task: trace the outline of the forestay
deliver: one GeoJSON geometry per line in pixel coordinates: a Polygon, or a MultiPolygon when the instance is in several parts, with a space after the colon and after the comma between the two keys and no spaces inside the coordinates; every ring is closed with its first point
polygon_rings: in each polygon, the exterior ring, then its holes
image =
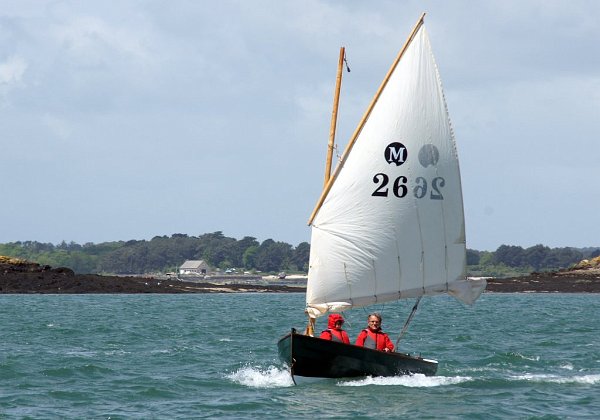
{"type": "Polygon", "coordinates": [[[371,304],[424,295],[448,293],[466,303],[474,302],[485,288],[485,283],[467,280],[465,266],[466,255],[464,217],[459,166],[455,144],[440,80],[425,28],[421,25],[396,66],[354,143],[335,172],[327,195],[312,220],[311,252],[307,291],[307,311],[311,317],[371,304]]]}

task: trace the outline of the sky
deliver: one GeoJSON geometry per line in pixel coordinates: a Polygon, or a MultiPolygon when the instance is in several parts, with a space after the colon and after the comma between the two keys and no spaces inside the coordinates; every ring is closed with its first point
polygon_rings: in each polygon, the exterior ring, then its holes
{"type": "Polygon", "coordinates": [[[0,243],[20,241],[96,243],[184,233],[195,236],[216,231],[238,239],[248,236],[297,244],[311,241],[307,221],[322,189],[339,47],[345,46],[351,72],[344,75],[337,132],[340,154],[418,17],[426,11],[425,23],[442,79],[460,158],[468,248],[493,251],[501,245],[565,247],[600,246],[600,51],[600,2],[592,0],[404,1],[323,0],[155,1],[0,0],[0,243]]]}

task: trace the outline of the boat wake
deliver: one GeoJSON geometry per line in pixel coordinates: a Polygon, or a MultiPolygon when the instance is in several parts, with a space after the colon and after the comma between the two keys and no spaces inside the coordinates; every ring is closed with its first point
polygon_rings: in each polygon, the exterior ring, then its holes
{"type": "Polygon", "coordinates": [[[338,383],[338,386],[352,386],[387,385],[411,387],[433,387],[451,385],[470,381],[474,378],[469,377],[455,376],[456,377],[433,376],[427,376],[420,374],[416,374],[414,375],[410,375],[390,377],[368,377],[363,379],[347,381],[338,383]]]}
{"type": "Polygon", "coordinates": [[[252,366],[245,366],[227,375],[227,378],[238,384],[254,388],[274,388],[295,386],[288,369],[271,366],[267,368],[264,368],[252,366]]]}

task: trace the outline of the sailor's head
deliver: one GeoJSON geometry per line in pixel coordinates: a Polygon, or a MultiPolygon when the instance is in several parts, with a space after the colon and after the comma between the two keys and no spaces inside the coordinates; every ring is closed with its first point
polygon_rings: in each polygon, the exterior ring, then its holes
{"type": "Polygon", "coordinates": [[[329,315],[328,322],[328,328],[332,329],[341,329],[344,322],[344,319],[342,315],[335,313],[333,313],[329,315]]]}
{"type": "Polygon", "coordinates": [[[382,321],[382,316],[378,313],[374,312],[376,313],[371,313],[368,317],[368,327],[373,330],[377,330],[380,329],[382,321]]]}

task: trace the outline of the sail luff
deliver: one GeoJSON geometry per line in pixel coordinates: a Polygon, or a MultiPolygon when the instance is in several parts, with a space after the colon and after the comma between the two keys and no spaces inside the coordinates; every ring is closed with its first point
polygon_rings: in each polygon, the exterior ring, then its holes
{"type": "Polygon", "coordinates": [[[366,122],[375,106],[395,69],[412,41],[423,24],[426,13],[423,13],[415,25],[410,35],[391,66],[383,80],[378,90],[371,101],[366,111],[354,132],[342,155],[341,159],[334,172],[326,184],[308,221],[308,225],[311,225],[317,213],[321,207],[346,160],[366,122]]]}

